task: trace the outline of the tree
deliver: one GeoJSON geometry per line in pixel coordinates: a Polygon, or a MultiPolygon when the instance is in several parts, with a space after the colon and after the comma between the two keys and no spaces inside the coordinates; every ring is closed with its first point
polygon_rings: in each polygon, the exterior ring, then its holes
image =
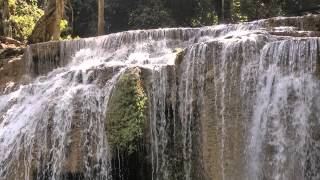
{"type": "Polygon", "coordinates": [[[62,20],[64,13],[64,0],[57,0],[55,1],[56,3],[55,17],[53,33],[52,38],[53,36],[53,40],[59,40],[61,32],[60,27],[60,23],[62,20]]]}
{"type": "MultiPolygon", "coordinates": [[[[218,15],[215,9],[216,7],[216,1],[212,0],[197,0],[197,6],[193,8],[195,12],[192,18],[192,23],[191,21],[192,26],[210,26],[218,23],[218,15]]],[[[218,0],[220,1],[222,0],[218,0]]]]}
{"type": "Polygon", "coordinates": [[[174,22],[171,15],[165,7],[163,2],[159,0],[151,0],[147,2],[148,3],[138,5],[138,7],[130,13],[129,24],[130,28],[137,29],[147,29],[160,27],[164,27],[173,26],[174,22]]]}
{"type": "Polygon", "coordinates": [[[9,4],[8,0],[2,0],[0,3],[0,35],[7,36],[11,37],[11,33],[10,20],[9,22],[10,17],[9,4]]]}
{"type": "Polygon", "coordinates": [[[232,22],[236,23],[239,22],[243,22],[247,21],[247,16],[242,13],[241,10],[241,0],[233,0],[232,9],[232,22]]]}
{"type": "Polygon", "coordinates": [[[232,18],[232,4],[233,0],[215,0],[214,2],[215,10],[218,16],[219,23],[227,23],[231,22],[232,18]]]}
{"type": "Polygon", "coordinates": [[[10,0],[9,7],[11,13],[10,16],[10,23],[11,27],[12,37],[21,41],[24,41],[28,39],[32,33],[33,30],[37,21],[41,18],[44,13],[44,11],[38,7],[37,2],[37,0],[23,1],[19,0],[10,0]]]}
{"type": "Polygon", "coordinates": [[[219,20],[220,22],[224,22],[225,18],[225,0],[221,0],[221,17],[220,15],[219,20]]]}
{"type": "Polygon", "coordinates": [[[104,13],[105,15],[104,10],[104,0],[98,0],[98,35],[103,35],[105,32],[105,24],[104,13]]]}
{"type": "Polygon", "coordinates": [[[286,15],[302,15],[306,13],[318,13],[320,10],[320,1],[318,0],[284,0],[282,8],[286,15]]]}
{"type": "MultiPolygon", "coordinates": [[[[98,5],[97,0],[71,0],[71,6],[73,7],[74,15],[73,21],[68,21],[71,22],[73,27],[72,34],[73,36],[88,37],[94,36],[97,35],[98,29],[98,21],[98,13],[97,8],[98,10],[98,5]]],[[[70,18],[71,13],[67,11],[67,15],[68,13],[70,18]]],[[[110,2],[110,0],[107,1],[110,2]]],[[[105,11],[108,12],[110,11],[105,11]]]]}
{"type": "MultiPolygon", "coordinates": [[[[133,27],[131,23],[132,19],[131,18],[133,13],[139,11],[140,7],[145,5],[147,1],[148,0],[108,0],[108,2],[106,5],[105,19],[108,21],[107,26],[108,32],[112,32],[110,33],[122,31],[129,30],[133,27]]],[[[152,1],[154,0],[149,0],[152,1]]]]}
{"type": "Polygon", "coordinates": [[[61,31],[60,30],[60,23],[63,17],[64,11],[64,0],[48,0],[47,9],[46,7],[44,15],[40,18],[35,27],[29,39],[29,43],[37,43],[44,42],[52,40],[59,40],[61,31]]]}

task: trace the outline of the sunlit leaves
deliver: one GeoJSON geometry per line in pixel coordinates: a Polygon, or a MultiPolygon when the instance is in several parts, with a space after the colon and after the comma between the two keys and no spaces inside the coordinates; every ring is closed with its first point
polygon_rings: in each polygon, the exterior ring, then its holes
{"type": "Polygon", "coordinates": [[[25,40],[30,36],[34,27],[36,23],[44,13],[43,10],[39,9],[36,4],[36,0],[35,2],[34,0],[29,4],[24,1],[20,1],[10,0],[9,2],[14,4],[10,4],[11,11],[13,12],[10,17],[10,19],[13,29],[13,36],[18,39],[25,40]]]}

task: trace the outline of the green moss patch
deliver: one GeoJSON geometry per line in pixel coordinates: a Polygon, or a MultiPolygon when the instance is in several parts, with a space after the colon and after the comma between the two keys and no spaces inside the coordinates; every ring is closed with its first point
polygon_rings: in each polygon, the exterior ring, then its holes
{"type": "Polygon", "coordinates": [[[109,142],[111,146],[112,150],[116,150],[130,154],[136,151],[143,137],[143,132],[145,125],[146,120],[145,112],[147,100],[147,97],[143,89],[141,80],[140,79],[140,70],[136,68],[130,70],[121,76],[113,92],[109,103],[107,115],[107,131],[109,142]]]}

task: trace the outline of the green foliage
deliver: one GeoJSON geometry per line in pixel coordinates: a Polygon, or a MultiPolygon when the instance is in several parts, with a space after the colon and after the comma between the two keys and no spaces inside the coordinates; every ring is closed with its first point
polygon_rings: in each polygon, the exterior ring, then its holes
{"type": "Polygon", "coordinates": [[[132,71],[123,75],[120,79],[111,97],[107,114],[107,131],[110,144],[113,150],[118,150],[130,154],[136,151],[138,147],[138,144],[141,139],[143,135],[143,132],[145,120],[145,111],[147,100],[146,94],[144,93],[142,85],[139,76],[138,72],[132,70],[132,71]]]}
{"type": "Polygon", "coordinates": [[[194,7],[196,13],[193,13],[193,17],[191,19],[191,26],[195,27],[198,26],[205,26],[218,24],[218,17],[216,13],[213,8],[211,0],[198,0],[195,7],[194,7]]]}
{"type": "Polygon", "coordinates": [[[132,24],[132,13],[137,10],[139,6],[143,6],[143,5],[145,1],[139,0],[109,0],[106,4],[106,9],[105,13],[106,23],[108,30],[108,32],[116,32],[128,30],[133,28],[135,24],[132,24]],[[128,22],[131,21],[131,23],[128,22]]]}
{"type": "Polygon", "coordinates": [[[15,7],[16,0],[8,0],[9,8],[12,9],[15,7]]]}
{"type": "MultiPolygon", "coordinates": [[[[310,9],[318,7],[320,0],[224,0],[224,10],[222,10],[222,0],[108,0],[105,5],[105,12],[106,25],[108,33],[136,29],[149,28],[193,26],[192,27],[218,24],[218,18],[220,23],[227,23],[232,22],[234,23],[282,15],[302,15],[299,12],[305,8],[310,9]]],[[[97,0],[71,0],[72,8],[66,8],[66,14],[70,23],[72,19],[72,29],[72,36],[77,35],[84,37],[93,36],[97,34],[97,0]],[[74,15],[71,19],[71,14],[74,15]]]]}
{"type": "Polygon", "coordinates": [[[130,14],[129,21],[129,26],[132,28],[153,28],[167,26],[173,26],[174,22],[169,11],[165,8],[163,2],[160,0],[152,0],[147,3],[142,5],[139,5],[137,9],[133,10],[130,14]]]}
{"type": "MultiPolygon", "coordinates": [[[[263,0],[240,0],[240,6],[241,14],[246,16],[249,21],[259,19],[272,17],[276,16],[285,15],[284,11],[283,10],[285,3],[288,0],[271,0],[267,1],[263,0]]],[[[290,0],[288,1],[292,1],[294,0],[290,0]]]]}
{"type": "Polygon", "coordinates": [[[59,40],[68,40],[79,39],[79,36],[74,36],[74,38],[71,34],[72,29],[71,28],[69,25],[68,21],[64,19],[62,21],[61,19],[59,26],[61,33],[59,40]]]}
{"type": "Polygon", "coordinates": [[[34,27],[36,23],[44,13],[43,10],[42,10],[37,7],[36,0],[32,0],[28,5],[28,3],[24,1],[20,1],[10,0],[10,8],[13,13],[10,17],[11,24],[13,25],[13,37],[22,40],[26,40],[31,34],[34,27]]]}
{"type": "MultiPolygon", "coordinates": [[[[97,33],[98,7],[96,6],[98,5],[97,0],[72,0],[71,3],[73,10],[74,17],[69,16],[69,19],[73,21],[72,24],[73,29],[72,32],[72,36],[76,36],[77,35],[81,37],[86,37],[95,36],[97,33]]],[[[107,15],[104,17],[108,18],[110,11],[109,13],[106,9],[105,13],[107,15]]],[[[109,0],[111,1],[106,2],[107,5],[113,1],[109,0]]],[[[69,12],[69,15],[73,14],[69,12]]],[[[107,24],[110,23],[107,20],[107,24]]]]}
{"type": "Polygon", "coordinates": [[[63,19],[63,20],[60,21],[59,27],[61,32],[66,31],[68,27],[68,21],[63,19]]]}
{"type": "Polygon", "coordinates": [[[233,22],[244,22],[248,21],[248,17],[244,15],[242,15],[241,8],[241,4],[240,0],[233,0],[232,19],[233,22]]]}
{"type": "Polygon", "coordinates": [[[191,25],[192,27],[205,26],[218,24],[218,16],[213,12],[215,11],[207,12],[209,11],[204,11],[206,12],[202,12],[206,14],[204,15],[200,13],[199,14],[199,15],[191,19],[191,25]]]}
{"type": "Polygon", "coordinates": [[[64,36],[60,36],[59,40],[61,41],[72,40],[76,40],[81,38],[78,36],[71,37],[73,36],[69,34],[69,35],[64,36]]]}

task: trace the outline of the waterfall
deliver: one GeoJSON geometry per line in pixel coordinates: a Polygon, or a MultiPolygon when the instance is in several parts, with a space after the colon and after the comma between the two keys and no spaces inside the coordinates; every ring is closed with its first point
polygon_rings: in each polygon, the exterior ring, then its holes
{"type": "Polygon", "coordinates": [[[312,130],[319,122],[320,117],[317,109],[319,108],[319,81],[314,75],[317,65],[319,39],[304,39],[303,41],[293,40],[288,40],[272,43],[264,47],[260,60],[259,74],[258,79],[258,92],[253,117],[253,125],[251,129],[250,152],[250,158],[251,179],[304,179],[305,176],[311,179],[319,179],[319,173],[315,173],[318,169],[316,161],[319,151],[315,149],[311,151],[313,145],[317,146],[317,139],[313,139],[312,130]],[[271,170],[263,172],[262,169],[271,170]]]}
{"type": "Polygon", "coordinates": [[[78,53],[74,59],[74,63],[79,65],[55,70],[44,77],[40,77],[32,84],[21,86],[19,90],[8,95],[7,99],[7,103],[0,107],[5,109],[2,118],[1,136],[3,140],[1,143],[1,175],[5,177],[9,177],[10,173],[16,171],[26,173],[14,178],[19,179],[21,178],[28,179],[32,177],[41,179],[50,177],[53,179],[60,179],[65,175],[63,171],[67,168],[71,170],[78,168],[78,163],[83,163],[84,173],[83,178],[89,179],[93,177],[100,179],[106,179],[108,176],[108,144],[106,140],[106,135],[104,131],[104,113],[107,100],[120,72],[115,71],[112,78],[103,84],[99,85],[92,82],[96,80],[94,76],[98,75],[96,70],[90,70],[91,67],[82,68],[81,58],[77,57],[78,53]],[[75,161],[70,164],[64,164],[68,161],[75,161]],[[37,168],[38,172],[34,172],[37,168]]]}
{"type": "MultiPolygon", "coordinates": [[[[318,180],[320,176],[320,132],[320,97],[319,76],[320,38],[313,36],[303,18],[276,18],[246,23],[196,28],[170,28],[121,32],[104,36],[70,41],[41,43],[29,46],[24,56],[24,63],[26,82],[7,82],[4,92],[0,92],[0,179],[42,179],[63,180],[67,179],[162,180],[174,179],[179,180],[209,179],[230,180],[246,179],[251,180],[318,180]],[[108,113],[114,106],[112,102],[113,94],[122,89],[117,86],[125,75],[134,68],[138,68],[140,87],[148,96],[148,102],[144,114],[146,118],[141,131],[136,153],[123,152],[111,146],[108,122],[108,113]]],[[[124,136],[130,139],[130,135],[125,131],[124,136]]],[[[127,103],[124,108],[133,106],[127,103]]]]}
{"type": "Polygon", "coordinates": [[[199,43],[199,45],[193,46],[188,50],[185,58],[189,60],[183,64],[186,66],[184,71],[181,76],[181,81],[179,87],[179,99],[181,103],[179,107],[179,115],[181,119],[182,127],[182,135],[184,168],[185,176],[185,180],[190,180],[192,171],[191,170],[192,166],[193,144],[193,134],[195,126],[193,120],[199,116],[200,116],[199,110],[203,102],[203,95],[204,79],[203,74],[205,67],[206,48],[206,44],[199,43]],[[194,96],[197,95],[197,98],[194,96]]]}
{"type": "Polygon", "coordinates": [[[60,179],[67,175],[64,169],[69,169],[70,171],[77,170],[78,163],[83,163],[84,172],[82,177],[89,179],[94,176],[99,179],[106,179],[108,176],[108,145],[104,131],[104,114],[107,99],[121,71],[115,71],[113,77],[99,87],[99,85],[94,83],[95,79],[94,74],[98,73],[89,66],[84,67],[80,57],[81,51],[74,58],[72,64],[78,64],[73,66],[57,69],[51,72],[47,76],[37,78],[33,83],[21,86],[18,90],[5,96],[6,100],[1,108],[2,113],[1,135],[2,139],[1,144],[1,176],[10,179],[30,179],[34,178],[39,179],[49,178],[54,179],[60,179]],[[16,177],[11,177],[15,172],[22,172],[16,177]],[[65,164],[68,160],[71,164],[65,164]]]}
{"type": "Polygon", "coordinates": [[[167,103],[168,87],[168,76],[166,67],[155,67],[152,76],[153,81],[152,88],[153,99],[152,100],[152,110],[150,113],[152,116],[150,127],[152,136],[152,159],[153,169],[152,178],[156,180],[161,179],[169,179],[169,172],[168,168],[170,161],[169,163],[168,155],[166,151],[169,136],[167,130],[168,123],[166,115],[167,110],[167,106],[166,101],[167,103]]]}

